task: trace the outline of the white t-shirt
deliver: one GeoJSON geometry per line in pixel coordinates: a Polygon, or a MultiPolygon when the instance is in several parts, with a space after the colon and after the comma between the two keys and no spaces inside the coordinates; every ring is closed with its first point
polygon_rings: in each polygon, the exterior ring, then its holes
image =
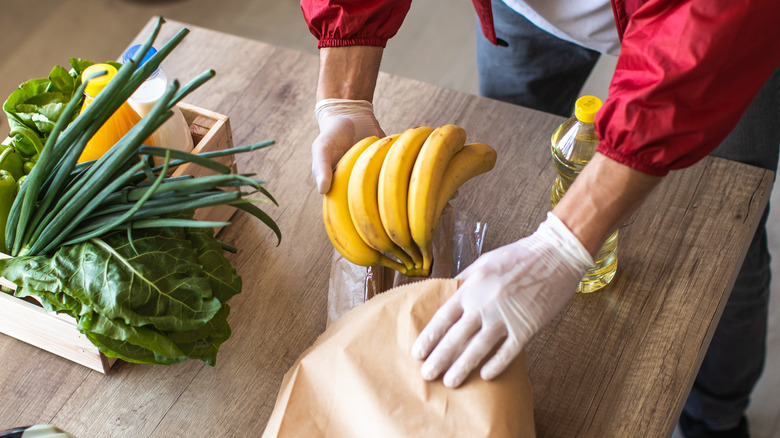
{"type": "Polygon", "coordinates": [[[560,38],[600,52],[615,56],[619,54],[620,44],[610,0],[503,0],[505,4],[525,17],[538,27],[560,38]]]}

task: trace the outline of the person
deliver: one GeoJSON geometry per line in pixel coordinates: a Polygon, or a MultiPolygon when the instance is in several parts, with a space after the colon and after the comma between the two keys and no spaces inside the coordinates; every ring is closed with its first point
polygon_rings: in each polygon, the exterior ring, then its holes
{"type": "MultiPolygon", "coordinates": [[[[619,55],[607,98],[596,117],[596,129],[600,142],[595,156],[574,182],[567,193],[533,234],[484,254],[458,276],[463,283],[423,330],[410,353],[424,361],[421,374],[429,381],[443,375],[444,384],[456,388],[481,362],[480,375],[487,380],[498,375],[541,327],[552,319],[566,304],[603,241],[628,218],[669,171],[690,166],[710,153],[773,170],[777,168],[780,131],[776,128],[780,106],[780,41],[769,31],[780,18],[780,4],[766,0],[729,1],[725,0],[589,0],[473,0],[482,32],[478,32],[477,55],[481,95],[566,116],[601,52],[619,55]]],[[[373,111],[373,96],[383,48],[400,27],[411,0],[300,0],[303,14],[321,49],[315,113],[321,132],[312,144],[312,171],[319,193],[328,192],[333,166],[348,148],[363,136],[384,135],[373,111]]],[[[769,289],[769,260],[765,229],[765,211],[679,421],[685,436],[749,436],[744,412],[751,392],[763,368],[769,289]]]]}

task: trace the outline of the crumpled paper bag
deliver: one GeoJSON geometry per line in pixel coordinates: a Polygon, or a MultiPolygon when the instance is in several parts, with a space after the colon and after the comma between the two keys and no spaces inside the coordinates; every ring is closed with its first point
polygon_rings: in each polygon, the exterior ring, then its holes
{"type": "Polygon", "coordinates": [[[524,353],[519,355],[499,377],[490,381],[482,380],[476,371],[457,389],[446,388],[440,380],[425,382],[420,375],[421,361],[413,359],[410,353],[412,343],[435,312],[456,291],[458,280],[430,279],[399,287],[378,295],[347,313],[324,332],[310,348],[304,352],[284,377],[276,403],[263,437],[379,437],[491,437],[534,437],[532,388],[528,379],[524,353]]]}

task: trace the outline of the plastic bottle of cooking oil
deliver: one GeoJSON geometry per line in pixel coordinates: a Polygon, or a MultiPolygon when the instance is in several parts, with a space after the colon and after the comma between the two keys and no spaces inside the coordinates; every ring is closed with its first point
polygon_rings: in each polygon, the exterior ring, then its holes
{"type": "MultiPolygon", "coordinates": [[[[193,149],[193,142],[189,127],[180,109],[175,106],[171,109],[174,115],[156,130],[152,136],[154,144],[157,146],[189,152],[193,149]]],[[[162,67],[158,67],[134,93],[127,101],[135,111],[143,117],[145,116],[162,96],[168,85],[168,79],[162,67]]],[[[126,50],[122,57],[122,64],[127,63],[136,53],[141,45],[134,45],[126,50]]],[[[150,47],[139,66],[144,64],[156,51],[155,47],[150,47]]]]}
{"type": "MultiPolygon", "coordinates": [[[[133,127],[142,118],[135,112],[126,101],[117,110],[92,137],[88,142],[78,160],[79,163],[97,159],[103,155],[133,127]]],[[[86,81],[89,76],[100,71],[106,71],[106,74],[88,81],[85,91],[85,98],[81,110],[83,112],[116,74],[118,70],[110,64],[98,63],[86,68],[82,74],[82,80],[86,81]]]]}
{"type": "MultiPolygon", "coordinates": [[[[551,148],[553,164],[558,173],[551,190],[551,202],[552,208],[556,205],[585,165],[594,155],[598,142],[593,123],[597,112],[602,104],[601,100],[593,96],[582,96],[575,103],[575,116],[562,123],[554,132],[551,139],[552,144],[551,148]]],[[[595,291],[604,287],[614,278],[617,267],[617,250],[618,230],[608,237],[594,259],[595,263],[594,267],[587,271],[579,285],[578,292],[586,293],[595,291]]]]}

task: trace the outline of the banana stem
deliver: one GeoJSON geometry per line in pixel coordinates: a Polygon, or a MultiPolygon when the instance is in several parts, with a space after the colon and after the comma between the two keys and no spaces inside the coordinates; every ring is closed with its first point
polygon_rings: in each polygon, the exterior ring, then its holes
{"type": "Polygon", "coordinates": [[[393,260],[388,257],[381,255],[379,260],[377,264],[393,269],[407,276],[408,269],[404,265],[393,260]]]}
{"type": "Polygon", "coordinates": [[[426,243],[425,245],[420,247],[423,257],[423,263],[422,268],[424,272],[429,272],[432,264],[433,252],[432,243],[426,243]]]}

